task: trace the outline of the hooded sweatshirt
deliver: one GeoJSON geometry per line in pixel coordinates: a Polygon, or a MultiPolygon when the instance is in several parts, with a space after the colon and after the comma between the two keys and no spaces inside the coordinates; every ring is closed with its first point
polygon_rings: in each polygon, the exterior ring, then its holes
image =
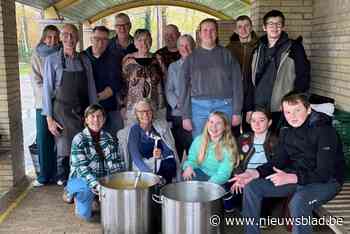
{"type": "Polygon", "coordinates": [[[52,47],[47,46],[45,43],[40,42],[36,47],[34,51],[31,59],[32,73],[31,78],[31,82],[33,89],[35,100],[35,107],[36,109],[40,109],[42,108],[43,84],[43,66],[45,58],[51,54],[59,50],[61,46],[60,44],[56,46],[52,47]]]}

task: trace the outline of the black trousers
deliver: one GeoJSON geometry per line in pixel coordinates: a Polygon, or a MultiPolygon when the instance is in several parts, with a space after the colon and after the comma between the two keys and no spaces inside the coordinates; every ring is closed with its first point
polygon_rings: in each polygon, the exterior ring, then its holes
{"type": "Polygon", "coordinates": [[[182,117],[178,116],[172,116],[172,126],[171,130],[173,135],[175,139],[175,145],[177,152],[178,153],[180,162],[182,161],[183,154],[184,150],[188,156],[188,152],[193,140],[192,137],[192,133],[183,129],[182,124],[182,117]]]}

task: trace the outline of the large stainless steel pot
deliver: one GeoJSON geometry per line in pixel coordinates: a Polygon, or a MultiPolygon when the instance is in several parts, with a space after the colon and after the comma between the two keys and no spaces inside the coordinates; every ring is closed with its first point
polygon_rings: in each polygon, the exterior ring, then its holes
{"type": "Polygon", "coordinates": [[[156,185],[160,183],[160,179],[157,175],[150,173],[141,173],[136,190],[133,186],[136,179],[140,172],[121,172],[108,177],[103,178],[100,182],[101,186],[100,194],[101,206],[101,219],[104,233],[113,234],[153,234],[154,225],[152,224],[153,220],[152,215],[152,202],[151,195],[156,192],[156,185]]]}
{"type": "Polygon", "coordinates": [[[217,222],[211,222],[211,217],[220,217],[223,212],[223,203],[221,198],[225,195],[225,190],[219,185],[213,183],[196,181],[189,181],[185,182],[181,182],[167,185],[161,189],[161,196],[153,195],[153,200],[162,204],[162,234],[217,234],[221,233],[221,229],[220,225],[216,226],[217,222]]]}

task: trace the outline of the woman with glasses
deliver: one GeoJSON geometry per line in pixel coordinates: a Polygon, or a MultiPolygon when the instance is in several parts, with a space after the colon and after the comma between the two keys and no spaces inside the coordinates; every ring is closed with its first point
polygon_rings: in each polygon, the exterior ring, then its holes
{"type": "Polygon", "coordinates": [[[119,141],[122,148],[125,160],[129,162],[129,167],[133,170],[145,172],[152,172],[161,176],[165,179],[167,183],[171,183],[176,176],[178,165],[178,157],[175,149],[175,145],[173,137],[166,121],[164,120],[155,120],[151,103],[149,99],[143,99],[135,104],[134,111],[137,121],[137,122],[123,130],[123,133],[118,136],[119,141]]]}

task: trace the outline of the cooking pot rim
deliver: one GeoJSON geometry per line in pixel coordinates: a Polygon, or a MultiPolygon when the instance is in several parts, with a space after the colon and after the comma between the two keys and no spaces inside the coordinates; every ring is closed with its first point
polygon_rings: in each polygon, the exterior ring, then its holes
{"type": "Polygon", "coordinates": [[[99,180],[101,187],[104,188],[115,190],[147,190],[154,186],[158,184],[160,184],[161,181],[160,176],[157,175],[153,173],[147,172],[129,171],[125,171],[123,172],[118,172],[111,175],[107,176],[104,177],[99,180]],[[119,176],[124,175],[128,176],[128,175],[137,177],[136,176],[140,173],[141,173],[141,178],[145,175],[148,177],[154,178],[155,181],[152,183],[146,188],[117,188],[109,186],[106,180],[109,180],[119,176]]]}
{"type": "Polygon", "coordinates": [[[189,203],[209,203],[222,199],[227,193],[224,188],[223,188],[219,185],[211,182],[205,181],[179,181],[179,182],[168,184],[163,187],[160,189],[160,193],[161,197],[163,197],[169,200],[176,201],[174,202],[189,203]],[[180,184],[191,184],[198,185],[198,184],[210,186],[215,187],[220,190],[222,194],[216,198],[211,200],[205,201],[186,201],[178,199],[175,199],[171,197],[164,195],[164,191],[171,186],[176,186],[180,184]]]}

